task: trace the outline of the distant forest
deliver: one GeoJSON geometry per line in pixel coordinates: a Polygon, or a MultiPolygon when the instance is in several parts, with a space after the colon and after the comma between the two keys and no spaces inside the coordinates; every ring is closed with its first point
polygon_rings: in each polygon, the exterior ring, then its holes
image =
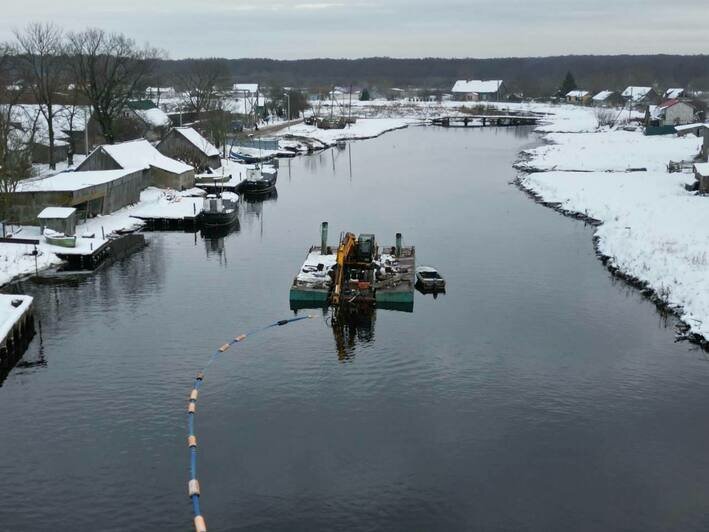
{"type": "MultiPolygon", "coordinates": [[[[696,90],[709,90],[709,55],[628,55],[606,56],[587,55],[525,58],[472,59],[444,59],[440,58],[406,59],[387,58],[282,60],[264,59],[219,59],[231,76],[224,84],[234,81],[307,88],[326,87],[331,85],[365,87],[375,87],[381,89],[414,87],[449,90],[456,79],[504,79],[510,90],[530,97],[550,95],[557,89],[568,70],[572,73],[579,87],[590,90],[621,89],[629,85],[652,85],[660,88],[681,87],[696,90]]],[[[164,60],[156,71],[156,80],[165,83],[174,78],[179,78],[182,72],[194,64],[194,60],[164,60]]]]}

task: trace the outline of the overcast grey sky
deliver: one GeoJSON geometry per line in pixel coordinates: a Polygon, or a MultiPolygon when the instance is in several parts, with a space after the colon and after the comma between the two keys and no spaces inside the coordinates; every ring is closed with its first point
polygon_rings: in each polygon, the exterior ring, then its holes
{"type": "Polygon", "coordinates": [[[709,0],[318,0],[103,0],[0,0],[0,40],[10,39],[13,28],[22,27],[32,21],[52,21],[70,30],[94,26],[126,33],[142,43],[146,41],[166,50],[172,58],[215,56],[286,58],[390,56],[395,57],[484,57],[634,53],[709,53],[709,0]]]}

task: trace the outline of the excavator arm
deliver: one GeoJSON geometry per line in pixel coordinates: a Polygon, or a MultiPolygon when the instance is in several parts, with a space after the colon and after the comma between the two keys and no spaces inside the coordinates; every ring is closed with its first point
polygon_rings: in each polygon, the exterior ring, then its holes
{"type": "Polygon", "coordinates": [[[342,237],[337,253],[337,269],[334,288],[332,298],[332,303],[335,305],[339,305],[341,298],[344,280],[346,263],[350,260],[350,256],[356,247],[357,239],[353,233],[348,232],[342,237]]]}

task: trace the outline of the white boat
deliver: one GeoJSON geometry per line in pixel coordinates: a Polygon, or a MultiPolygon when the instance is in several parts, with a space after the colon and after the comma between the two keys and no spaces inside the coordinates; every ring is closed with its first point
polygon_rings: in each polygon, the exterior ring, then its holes
{"type": "Polygon", "coordinates": [[[432,291],[441,291],[445,290],[446,282],[435,268],[426,266],[420,266],[416,268],[416,276],[417,282],[422,289],[432,291]]]}

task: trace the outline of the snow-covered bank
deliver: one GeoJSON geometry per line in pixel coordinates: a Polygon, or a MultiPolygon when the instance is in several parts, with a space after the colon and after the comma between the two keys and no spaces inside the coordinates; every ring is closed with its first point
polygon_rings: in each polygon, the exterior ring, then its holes
{"type": "MultiPolygon", "coordinates": [[[[563,212],[600,221],[595,234],[597,249],[612,270],[653,292],[657,302],[674,310],[695,338],[709,339],[709,205],[709,199],[686,191],[685,185],[694,181],[693,175],[685,173],[668,173],[665,168],[670,160],[690,160],[697,155],[701,142],[697,137],[678,138],[674,136],[648,137],[640,131],[617,131],[600,129],[592,133],[552,133],[544,139],[553,143],[525,152],[520,167],[550,170],[520,175],[519,184],[544,202],[552,204],[563,212]],[[647,168],[648,171],[624,172],[629,168],[647,168]]],[[[552,120],[547,130],[563,127],[552,120]]]]}
{"type": "Polygon", "coordinates": [[[390,118],[388,119],[359,119],[353,124],[348,125],[345,129],[320,129],[315,126],[310,126],[303,123],[293,126],[278,133],[279,136],[291,136],[310,139],[317,141],[327,146],[334,145],[337,141],[344,140],[359,140],[373,138],[377,137],[389,131],[405,128],[414,123],[420,123],[415,118],[390,118]]]}

